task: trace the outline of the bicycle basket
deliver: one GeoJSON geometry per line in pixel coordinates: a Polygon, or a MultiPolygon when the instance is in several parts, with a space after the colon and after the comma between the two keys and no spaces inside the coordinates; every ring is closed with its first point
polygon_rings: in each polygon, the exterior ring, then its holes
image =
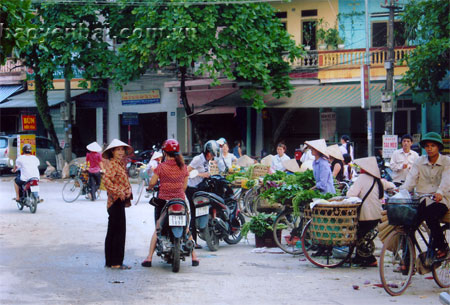
{"type": "Polygon", "coordinates": [[[420,200],[416,198],[410,199],[388,199],[384,207],[386,209],[388,218],[389,225],[406,226],[413,226],[416,224],[418,215],[418,209],[420,204],[420,200]]]}
{"type": "Polygon", "coordinates": [[[72,164],[69,168],[69,176],[71,177],[73,177],[77,176],[78,168],[78,166],[74,164],[72,164]]]}
{"type": "Polygon", "coordinates": [[[312,220],[310,227],[311,236],[315,244],[330,246],[342,246],[351,245],[356,242],[356,238],[358,218],[358,208],[361,204],[316,204],[311,212],[312,220]]]}

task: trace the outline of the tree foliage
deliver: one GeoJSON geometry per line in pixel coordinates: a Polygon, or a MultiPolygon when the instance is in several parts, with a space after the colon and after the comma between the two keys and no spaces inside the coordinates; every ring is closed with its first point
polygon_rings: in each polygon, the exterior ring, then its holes
{"type": "Polygon", "coordinates": [[[18,28],[27,28],[30,24],[33,15],[31,9],[31,0],[2,0],[0,3],[0,65],[4,63],[6,59],[12,52],[15,47],[20,48],[27,43],[26,37],[22,32],[14,31],[18,28]]]}
{"type": "Polygon", "coordinates": [[[181,77],[181,95],[187,114],[192,113],[183,90],[183,84],[190,68],[196,63],[200,63],[197,75],[207,76],[213,79],[213,85],[219,85],[221,74],[230,80],[245,81],[250,84],[244,91],[244,97],[253,101],[253,107],[260,109],[264,107],[263,97],[257,94],[257,88],[265,94],[271,92],[276,97],[289,96],[292,88],[289,81],[290,62],[301,56],[301,52],[274,14],[274,10],[268,3],[199,5],[195,4],[175,5],[163,5],[155,0],[155,6],[150,9],[146,7],[137,7],[132,11],[135,17],[134,32],[129,36],[119,50],[120,63],[116,65],[114,76],[116,85],[120,86],[138,77],[149,68],[176,66],[181,77]]]}
{"type": "Polygon", "coordinates": [[[431,102],[439,101],[442,93],[439,89],[439,83],[444,77],[448,71],[450,66],[450,42],[449,1],[433,0],[424,1],[422,0],[413,0],[405,6],[405,10],[403,16],[409,39],[414,41],[417,46],[405,59],[409,69],[404,76],[402,81],[409,85],[415,91],[420,90],[426,91],[431,102]]]}

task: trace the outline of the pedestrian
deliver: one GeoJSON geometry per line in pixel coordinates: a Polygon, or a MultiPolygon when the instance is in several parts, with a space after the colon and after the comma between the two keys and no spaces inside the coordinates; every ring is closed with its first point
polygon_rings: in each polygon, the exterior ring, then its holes
{"type": "Polygon", "coordinates": [[[363,247],[364,245],[369,244],[374,234],[369,234],[377,225],[381,218],[382,204],[382,200],[384,196],[384,190],[388,189],[395,188],[394,184],[384,179],[381,179],[380,171],[375,157],[366,157],[354,161],[361,169],[360,174],[347,193],[347,197],[359,197],[362,201],[358,224],[357,239],[357,248],[356,255],[352,262],[365,267],[377,267],[377,261],[373,253],[375,249],[363,247]]]}
{"type": "Polygon", "coordinates": [[[290,159],[290,157],[285,154],[287,148],[285,144],[281,143],[280,142],[277,146],[277,155],[275,155],[272,159],[270,171],[271,172],[273,173],[277,171],[285,171],[286,169],[283,165],[283,161],[291,160],[290,159]]]}
{"type": "Polygon", "coordinates": [[[233,164],[237,162],[237,157],[233,154],[229,153],[229,148],[227,143],[225,143],[222,147],[222,154],[218,157],[214,158],[217,163],[218,167],[220,173],[227,173],[229,169],[230,168],[231,168],[233,164]]]}
{"type": "Polygon", "coordinates": [[[154,171],[162,161],[163,155],[160,151],[155,151],[152,156],[150,161],[147,167],[147,170],[149,178],[150,179],[152,178],[154,171]]]}
{"type": "Polygon", "coordinates": [[[93,142],[86,146],[88,152],[86,155],[86,162],[88,165],[88,172],[89,178],[88,182],[90,187],[90,193],[89,195],[91,200],[94,201],[96,200],[96,193],[101,183],[101,175],[104,170],[103,160],[101,152],[102,148],[97,142],[93,142]]]}
{"type": "Polygon", "coordinates": [[[410,149],[413,143],[412,138],[409,134],[402,135],[401,142],[402,148],[397,150],[392,154],[390,162],[390,167],[392,170],[392,178],[395,185],[400,186],[405,180],[407,175],[411,168],[413,164],[420,156],[414,151],[410,149]]]}
{"type": "Polygon", "coordinates": [[[341,138],[341,144],[339,147],[342,153],[342,155],[347,154],[349,154],[351,157],[352,162],[354,159],[354,151],[353,147],[350,142],[350,139],[348,135],[342,135],[341,138]]]}
{"type": "Polygon", "coordinates": [[[327,149],[327,150],[331,164],[331,169],[333,177],[339,182],[343,181],[344,179],[344,165],[343,163],[344,159],[342,154],[337,144],[326,147],[328,148],[327,149]]]}
{"type": "Polygon", "coordinates": [[[450,206],[450,157],[440,154],[440,150],[444,147],[441,136],[438,133],[430,132],[424,135],[420,143],[421,147],[425,149],[427,155],[423,155],[414,162],[407,176],[404,184],[399,188],[408,190],[410,192],[414,190],[419,194],[434,194],[432,199],[428,198],[422,202],[419,211],[419,219],[417,223],[421,223],[424,219],[431,232],[431,237],[434,243],[430,247],[438,249],[437,256],[439,258],[445,257],[448,253],[448,247],[445,241],[440,224],[440,218],[446,214],[450,206]]]}
{"type": "Polygon", "coordinates": [[[107,210],[109,215],[108,220],[108,227],[105,242],[105,252],[106,266],[115,269],[130,269],[128,265],[123,264],[125,248],[126,228],[126,224],[125,207],[131,206],[132,192],[131,186],[128,177],[124,160],[125,155],[132,153],[132,147],[117,139],[113,139],[112,141],[103,153],[104,158],[109,160],[104,177],[104,184],[107,191],[108,198],[107,203],[107,210]]]}
{"type": "Polygon", "coordinates": [[[316,181],[316,185],[311,189],[316,189],[322,193],[330,193],[334,194],[336,193],[333,181],[333,178],[329,162],[327,161],[328,156],[326,143],[324,139],[318,139],[320,140],[306,141],[305,140],[305,144],[308,145],[315,159],[313,163],[313,171],[314,177],[316,181]]]}
{"type": "MultiPolygon", "coordinates": [[[[183,157],[179,152],[180,148],[178,141],[174,139],[168,139],[162,144],[162,149],[164,156],[164,162],[158,165],[150,182],[147,191],[151,190],[159,180],[160,182],[160,186],[158,196],[154,201],[158,203],[155,208],[155,223],[156,229],[152,235],[148,257],[140,264],[144,267],[152,267],[152,258],[156,247],[157,237],[156,232],[159,230],[157,222],[167,201],[177,198],[184,198],[189,175],[183,157]]],[[[192,266],[197,266],[200,264],[195,252],[193,249],[192,254],[192,266]]]]}
{"type": "Polygon", "coordinates": [[[209,140],[204,146],[202,153],[193,158],[191,162],[188,167],[188,172],[190,172],[197,169],[198,175],[188,180],[188,185],[186,191],[186,196],[189,202],[191,214],[190,225],[190,230],[194,240],[196,244],[195,249],[201,249],[201,247],[197,242],[197,235],[195,223],[195,205],[193,201],[193,194],[198,191],[204,190],[205,186],[203,180],[210,177],[209,168],[209,162],[214,158],[219,156],[219,146],[215,140],[209,140]]]}
{"type": "Polygon", "coordinates": [[[237,158],[238,158],[242,157],[241,142],[240,140],[236,140],[234,143],[233,153],[236,157],[237,158]]]}

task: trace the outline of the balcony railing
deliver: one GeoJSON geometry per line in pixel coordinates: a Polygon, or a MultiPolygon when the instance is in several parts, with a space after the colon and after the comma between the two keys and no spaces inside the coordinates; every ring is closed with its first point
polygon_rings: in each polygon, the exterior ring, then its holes
{"type": "Polygon", "coordinates": [[[292,65],[293,70],[294,69],[311,69],[318,68],[318,51],[316,50],[310,50],[312,51],[307,51],[306,56],[301,59],[297,59],[292,65]]]}
{"type": "Polygon", "coordinates": [[[26,71],[26,67],[22,65],[20,61],[13,61],[15,60],[8,59],[5,64],[6,65],[0,66],[0,74],[21,74],[21,73],[26,71]]]}
{"type": "MultiPolygon", "coordinates": [[[[319,63],[319,67],[332,67],[334,66],[339,69],[341,68],[358,67],[364,64],[365,58],[365,49],[350,49],[348,50],[341,50],[323,51],[319,51],[318,59],[319,63]]],[[[387,48],[374,48],[370,50],[370,64],[373,66],[383,66],[387,58],[387,48]]],[[[416,47],[399,47],[394,49],[394,53],[395,63],[398,65],[401,60],[416,47]]]]}

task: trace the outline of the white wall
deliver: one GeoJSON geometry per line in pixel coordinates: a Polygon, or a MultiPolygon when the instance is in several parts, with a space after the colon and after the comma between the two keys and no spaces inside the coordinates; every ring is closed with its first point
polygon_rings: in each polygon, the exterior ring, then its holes
{"type": "Polygon", "coordinates": [[[156,89],[160,90],[161,103],[155,104],[133,105],[122,105],[121,100],[121,91],[116,91],[115,87],[111,84],[110,85],[108,95],[108,123],[107,140],[109,144],[112,140],[112,139],[120,137],[120,126],[119,115],[125,112],[150,113],[165,112],[167,113],[167,138],[177,138],[177,113],[176,109],[178,105],[178,99],[176,90],[170,93],[169,88],[164,88],[164,83],[167,81],[172,81],[175,79],[159,76],[143,76],[139,80],[132,82],[125,86],[122,91],[142,91],[156,89]],[[174,112],[174,116],[170,115],[174,112]]]}

